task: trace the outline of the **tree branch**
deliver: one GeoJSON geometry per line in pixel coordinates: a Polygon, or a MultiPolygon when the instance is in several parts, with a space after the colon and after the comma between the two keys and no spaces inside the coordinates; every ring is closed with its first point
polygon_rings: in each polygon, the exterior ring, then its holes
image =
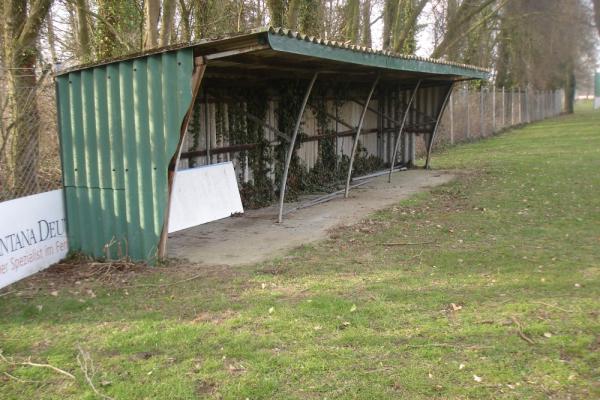
{"type": "Polygon", "coordinates": [[[93,17],[105,25],[115,37],[119,42],[121,44],[129,50],[133,50],[131,46],[128,42],[124,40],[115,27],[103,17],[87,8],[83,8],[73,0],[66,0],[85,13],[93,17]]]}

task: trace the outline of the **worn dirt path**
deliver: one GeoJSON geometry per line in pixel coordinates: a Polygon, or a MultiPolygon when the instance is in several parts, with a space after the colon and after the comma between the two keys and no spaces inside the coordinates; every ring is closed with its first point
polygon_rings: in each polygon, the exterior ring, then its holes
{"type": "MultiPolygon", "coordinates": [[[[256,263],[282,254],[291,249],[307,243],[328,237],[330,230],[339,226],[352,224],[367,216],[374,211],[390,206],[414,194],[448,182],[454,178],[452,174],[442,171],[411,170],[393,174],[391,183],[387,183],[387,176],[381,176],[351,191],[348,200],[340,196],[329,202],[291,212],[285,216],[283,224],[276,224],[277,208],[274,206],[257,210],[249,210],[243,216],[228,218],[184,230],[170,235],[168,243],[168,256],[187,259],[192,262],[210,265],[220,264],[237,265],[256,263]]],[[[288,203],[286,209],[293,209],[298,204],[288,203]]]]}

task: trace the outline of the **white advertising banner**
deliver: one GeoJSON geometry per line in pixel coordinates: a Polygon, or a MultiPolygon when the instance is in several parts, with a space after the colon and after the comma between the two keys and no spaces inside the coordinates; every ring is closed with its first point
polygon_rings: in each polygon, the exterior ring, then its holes
{"type": "Polygon", "coordinates": [[[170,233],[227,217],[235,213],[243,213],[243,207],[232,162],[222,163],[177,171],[175,178],[170,207],[168,232],[170,233]]]}
{"type": "Polygon", "coordinates": [[[68,252],[68,245],[66,233],[66,225],[63,194],[62,190],[56,190],[0,203],[0,289],[12,283],[48,267],[64,258],[68,252]]]}

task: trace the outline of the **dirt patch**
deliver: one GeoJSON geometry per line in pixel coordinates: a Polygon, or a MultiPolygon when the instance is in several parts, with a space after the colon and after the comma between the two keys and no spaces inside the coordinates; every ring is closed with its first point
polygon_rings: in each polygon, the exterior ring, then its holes
{"type": "MultiPolygon", "coordinates": [[[[336,228],[355,224],[373,212],[390,206],[417,193],[425,191],[448,182],[454,178],[454,174],[441,171],[412,170],[394,174],[391,183],[387,183],[387,176],[382,176],[362,186],[352,190],[348,199],[338,198],[323,204],[288,212],[282,224],[275,223],[278,209],[274,206],[257,210],[249,210],[242,217],[228,218],[178,232],[169,237],[169,256],[187,259],[194,263],[209,265],[219,264],[236,265],[252,264],[285,254],[289,250],[305,244],[336,235],[336,228]]],[[[286,211],[294,210],[302,202],[286,204],[286,211]]],[[[372,228],[364,225],[360,227],[367,233],[372,228]]]]}

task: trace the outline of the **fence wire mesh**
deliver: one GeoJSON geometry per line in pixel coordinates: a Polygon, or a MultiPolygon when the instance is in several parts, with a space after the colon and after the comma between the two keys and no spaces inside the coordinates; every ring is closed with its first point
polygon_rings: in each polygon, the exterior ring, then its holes
{"type": "Polygon", "coordinates": [[[54,86],[49,71],[37,73],[30,69],[13,70],[0,67],[0,201],[7,200],[56,189],[61,187],[61,173],[56,114],[54,86]]]}
{"type": "MultiPolygon", "coordinates": [[[[33,80],[31,70],[14,71],[0,68],[0,201],[7,200],[56,189],[61,187],[61,171],[57,125],[54,84],[49,73],[37,73],[33,80]],[[35,82],[28,86],[26,82],[35,82]]],[[[443,114],[435,143],[437,147],[484,138],[511,127],[559,115],[563,111],[563,91],[526,91],[489,88],[476,89],[467,86],[455,89],[443,114]]],[[[416,150],[422,153],[424,147],[416,150]]]]}
{"type": "Polygon", "coordinates": [[[506,129],[560,115],[563,109],[564,94],[563,90],[549,91],[522,90],[486,87],[479,89],[464,87],[455,89],[450,98],[442,118],[434,147],[445,146],[468,141],[472,141],[491,136],[506,129]]]}

